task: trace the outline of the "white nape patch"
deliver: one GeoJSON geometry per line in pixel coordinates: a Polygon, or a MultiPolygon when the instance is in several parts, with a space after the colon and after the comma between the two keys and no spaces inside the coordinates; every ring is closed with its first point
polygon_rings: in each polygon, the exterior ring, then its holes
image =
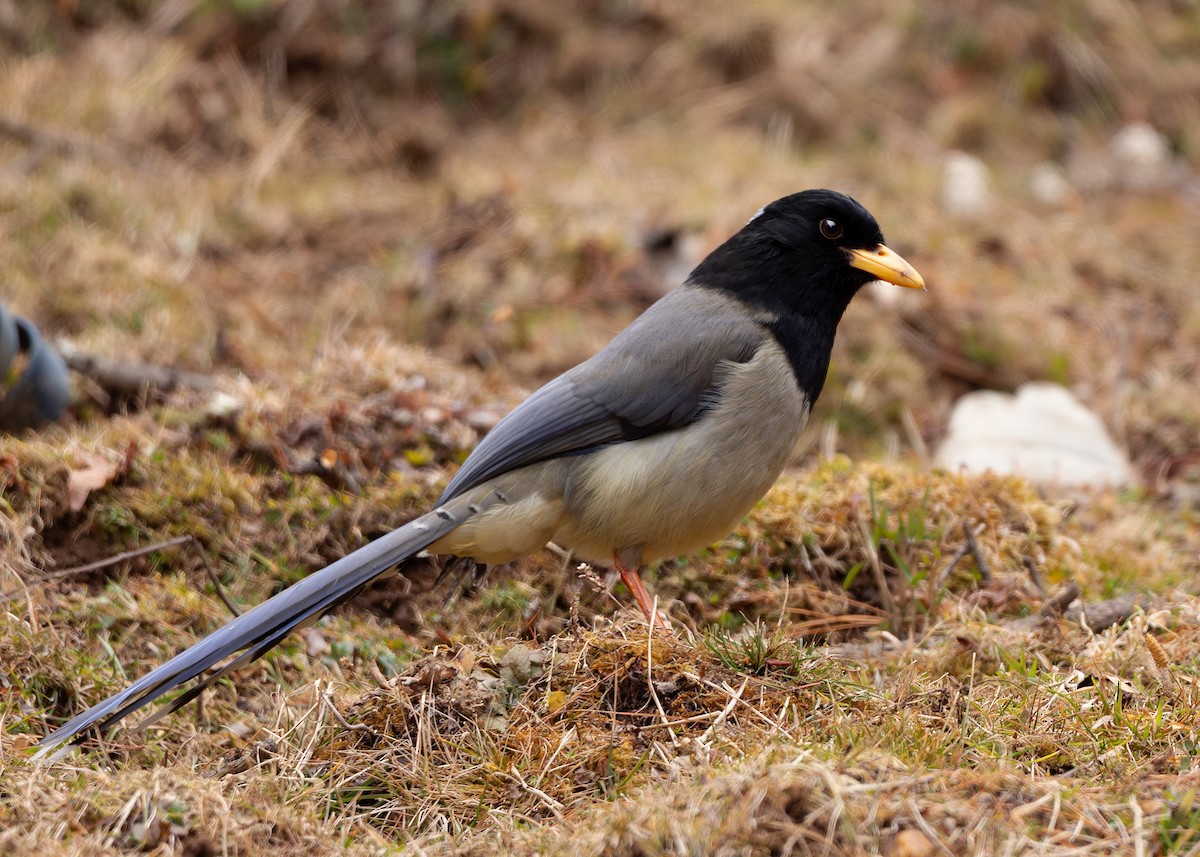
{"type": "Polygon", "coordinates": [[[766,206],[762,206],[747,222],[747,225],[755,220],[763,214],[765,210],[766,206]]]}

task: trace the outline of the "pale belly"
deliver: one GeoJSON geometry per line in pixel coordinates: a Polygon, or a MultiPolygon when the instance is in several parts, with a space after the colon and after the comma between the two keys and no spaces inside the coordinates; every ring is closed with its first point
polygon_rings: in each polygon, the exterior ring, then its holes
{"type": "Polygon", "coordinates": [[[785,356],[778,348],[763,347],[751,362],[731,366],[718,404],[692,426],[640,440],[617,444],[587,455],[568,457],[523,468],[469,492],[456,506],[491,498],[491,506],[430,547],[430,551],[470,556],[483,563],[503,563],[552,541],[586,561],[607,565],[616,552],[632,565],[701,550],[726,536],[768,490],[790,458],[808,413],[808,403],[792,382],[785,356]],[[506,499],[496,502],[497,489],[506,499]]]}

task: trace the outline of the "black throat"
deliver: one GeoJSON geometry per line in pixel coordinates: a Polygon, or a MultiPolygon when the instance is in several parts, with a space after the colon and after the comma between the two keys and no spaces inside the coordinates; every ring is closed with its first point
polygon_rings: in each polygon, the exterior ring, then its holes
{"type": "Polygon", "coordinates": [[[764,325],[771,333],[786,355],[796,383],[808,398],[810,408],[815,404],[823,388],[829,367],[836,328],[836,323],[830,325],[812,317],[788,315],[780,316],[764,325]]]}
{"type": "Polygon", "coordinates": [[[802,262],[778,244],[742,232],[736,235],[712,253],[694,270],[688,281],[693,285],[714,290],[737,300],[764,324],[785,352],[798,386],[814,404],[825,383],[837,326],[852,297],[871,277],[849,266],[841,254],[826,260],[807,259],[802,262]]]}

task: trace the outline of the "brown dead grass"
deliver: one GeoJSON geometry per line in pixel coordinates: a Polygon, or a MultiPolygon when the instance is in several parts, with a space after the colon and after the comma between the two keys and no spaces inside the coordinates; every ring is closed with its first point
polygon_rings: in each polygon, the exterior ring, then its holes
{"type": "MultiPolygon", "coordinates": [[[[253,740],[237,736],[223,757],[205,737],[192,765],[142,768],[156,758],[117,751],[104,767],[32,769],[10,754],[7,776],[76,829],[80,845],[152,846],[161,835],[179,848],[232,829],[238,842],[265,835],[260,847],[311,848],[335,830],[353,831],[358,849],[407,840],[418,851],[540,853],[571,836],[571,853],[653,853],[698,848],[711,854],[814,849],[851,854],[922,836],[956,852],[991,853],[1001,848],[1070,849],[1129,847],[1153,834],[1159,842],[1188,841],[1196,677],[1191,665],[1200,631],[1195,601],[1175,599],[1173,607],[1140,616],[1127,627],[1096,635],[1052,618],[1030,627],[976,620],[955,624],[953,634],[851,661],[797,648],[760,674],[733,669],[696,640],[647,638],[640,622],[577,629],[540,647],[479,642],[421,658],[404,675],[356,699],[341,682],[305,685],[257,715],[263,729],[253,740]],[[235,790],[242,806],[276,805],[268,821],[224,803],[235,790]],[[1143,642],[1153,634],[1167,662],[1159,667],[1143,642]],[[54,782],[75,784],[55,799],[47,789],[54,782]]],[[[52,840],[23,802],[8,807],[18,845],[47,847],[52,840]]]]}
{"type": "Polygon", "coordinates": [[[671,854],[1197,853],[1195,688],[1200,612],[1193,596],[1200,542],[1195,516],[1200,407],[1191,384],[1200,329],[1191,294],[1200,252],[1194,238],[1199,25],[1188,4],[801,4],[557,3],[418,4],[398,23],[394,3],[21,4],[17,19],[0,10],[0,242],[6,303],[85,352],[209,373],[220,391],[113,397],[86,383],[63,426],[0,444],[0,854],[502,853],[671,854]],[[476,439],[531,386],[591,353],[766,200],[804,186],[839,186],[864,200],[932,289],[890,305],[865,294],[846,315],[823,400],[796,468],[725,542],[700,557],[667,562],[647,576],[680,635],[650,640],[606,581],[548,554],[532,557],[447,601],[430,564],[416,563],[143,736],[127,732],[50,770],[28,764],[34,738],[227,619],[208,570],[231,600],[250,604],[422,510],[476,439]],[[1136,490],[1057,499],[1014,479],[929,473],[922,463],[956,395],[974,386],[1009,388],[1032,378],[1072,384],[1130,449],[1145,483],[1136,490]],[[983,222],[951,222],[937,205],[943,154],[954,147],[980,154],[992,170],[997,209],[983,222]],[[1108,150],[1113,133],[1129,121],[1150,121],[1173,147],[1171,181],[1145,184],[1123,174],[1108,150]],[[73,469],[129,459],[130,467],[73,513],[66,502],[73,469]],[[1075,185],[1062,206],[1041,207],[1028,192],[1029,169],[1050,158],[1075,185]],[[194,540],[92,572],[45,576],[182,535],[194,540]],[[1100,629],[1098,602],[1137,594],[1116,621],[1100,629]],[[1073,583],[1091,609],[1060,614],[1054,596],[1073,583]]]}

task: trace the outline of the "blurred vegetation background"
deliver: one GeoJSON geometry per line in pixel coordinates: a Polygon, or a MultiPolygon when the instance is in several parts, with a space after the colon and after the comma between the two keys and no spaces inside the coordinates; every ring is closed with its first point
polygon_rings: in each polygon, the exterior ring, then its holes
{"type": "Polygon", "coordinates": [[[171,853],[378,853],[413,835],[436,853],[555,853],[555,837],[591,816],[590,853],[661,854],[670,842],[743,843],[750,853],[785,853],[799,841],[845,853],[927,854],[901,832],[936,828],[954,852],[992,854],[998,842],[1132,850],[1129,831],[1160,825],[1137,844],[1184,851],[1200,817],[1174,790],[1195,748],[1197,609],[1191,595],[1200,551],[1200,306],[1200,5],[1190,0],[727,2],[708,0],[0,0],[0,299],[73,356],[168,370],[166,383],[115,386],[81,374],[67,419],[42,433],[0,439],[0,853],[171,853]],[[634,623],[603,627],[614,601],[545,552],[447,605],[431,564],[414,564],[213,693],[194,722],[182,715],[53,779],[28,766],[26,748],[36,736],[228,619],[217,594],[250,605],[422,510],[481,434],[531,389],[594,352],[765,203],[806,187],[835,187],[860,199],[929,284],[928,294],[867,290],[846,313],[826,386],[792,473],[730,539],[701,558],[662,564],[651,584],[682,625],[725,629],[653,652],[634,623]],[[930,474],[928,463],[958,396],[1043,380],[1068,385],[1129,451],[1140,485],[1065,504],[1017,480],[930,474]],[[1133,632],[1101,638],[1025,617],[1062,582],[1094,599],[1141,589],[1170,594],[1133,632]],[[689,745],[651,732],[648,686],[663,694],[689,745]],[[1151,688],[1151,703],[1103,695],[1132,681],[1151,688]],[[933,772],[886,794],[866,791],[915,770],[933,772]],[[99,570],[82,567],[148,545],[159,549],[99,570]],[[648,805],[616,800],[650,783],[660,792],[648,805]],[[395,689],[429,685],[426,713],[395,689]],[[724,686],[675,682],[681,672],[721,678],[724,686]],[[1164,640],[1148,662],[1143,630],[1164,640]]]}
{"type": "Polygon", "coordinates": [[[845,323],[822,412],[840,431],[833,449],[883,451],[916,442],[902,419],[907,408],[923,442],[937,440],[952,397],[972,387],[1011,389],[1026,379],[1049,379],[1073,385],[1128,445],[1147,476],[1189,471],[1200,405],[1189,393],[1199,323],[1189,289],[1198,266],[1195,231],[1200,143],[1200,22],[1191,2],[918,3],[662,2],[392,2],[229,0],[3,2],[0,6],[3,241],[7,299],[49,331],[85,349],[194,370],[272,375],[303,366],[332,335],[361,343],[375,336],[417,344],[506,382],[533,385],[591,353],[766,201],[807,186],[832,186],[858,196],[879,218],[889,240],[927,275],[931,293],[884,305],[861,300],[845,323]],[[953,163],[970,154],[965,179],[953,163]]]}

